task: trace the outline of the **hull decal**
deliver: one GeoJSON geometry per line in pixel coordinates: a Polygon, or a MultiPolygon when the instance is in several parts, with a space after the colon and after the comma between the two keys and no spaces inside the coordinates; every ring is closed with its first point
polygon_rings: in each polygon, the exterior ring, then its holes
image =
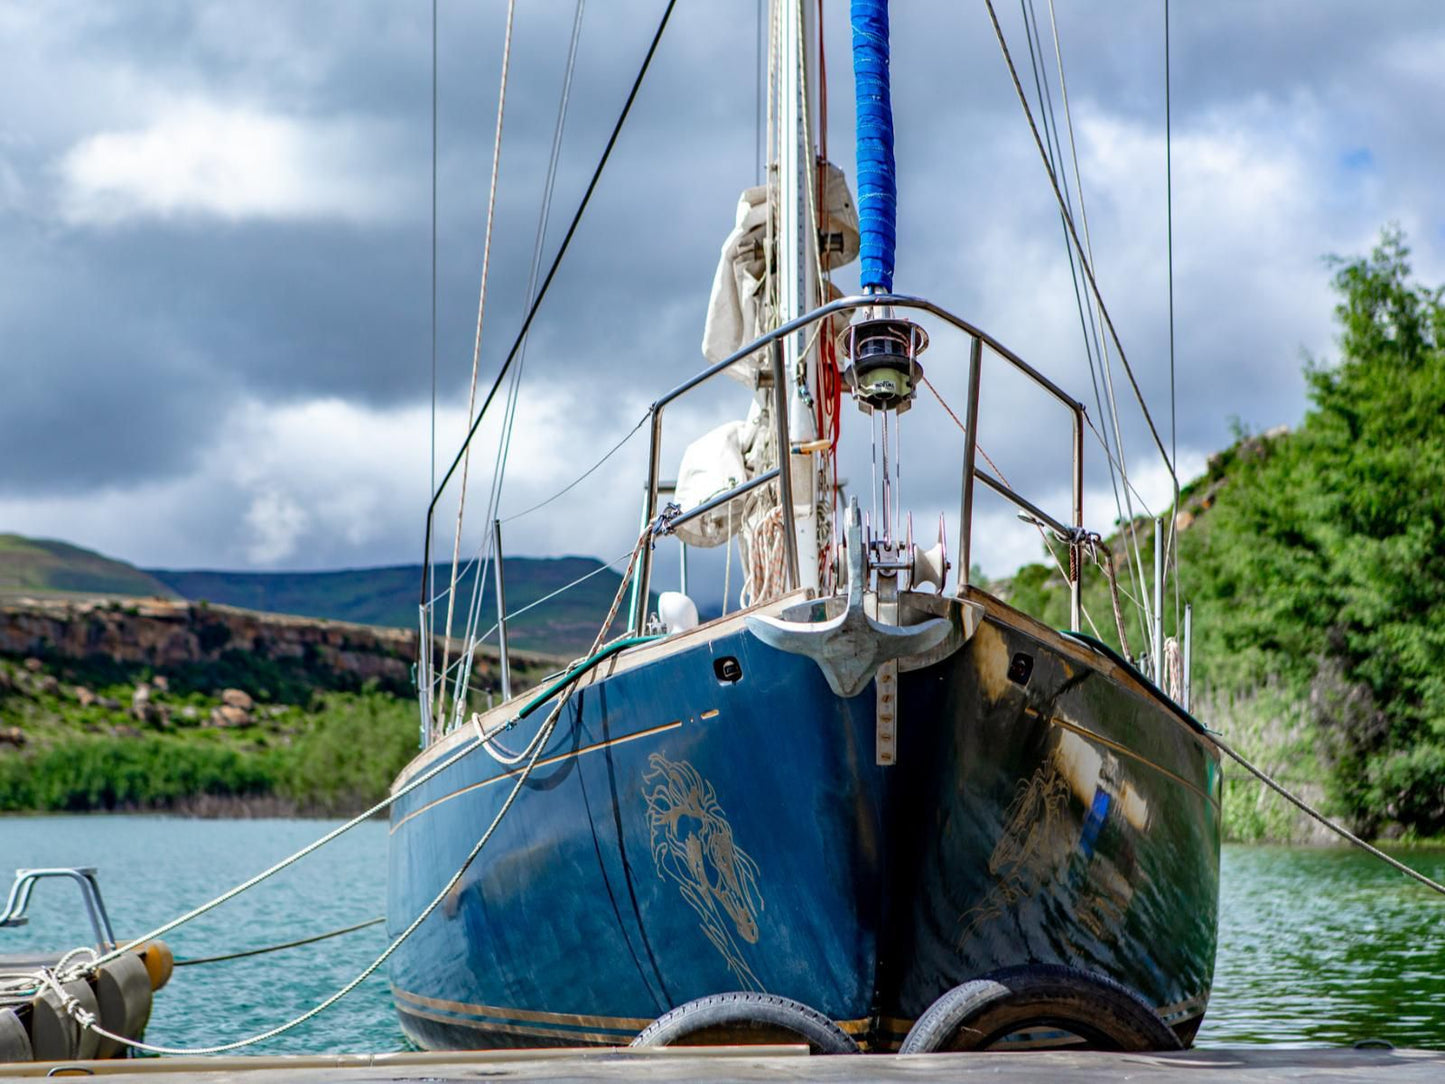
{"type": "MultiPolygon", "coordinates": [[[[547,758],[539,759],[536,763],[537,769],[613,746],[657,735],[681,727],[681,720],[675,720],[665,724],[547,758]]],[[[390,832],[394,832],[408,821],[456,797],[516,777],[519,769],[502,773],[458,789],[421,806],[401,818],[391,825],[390,832]]]]}
{"type": "Polygon", "coordinates": [[[746,990],[762,992],[763,987],[744,958],[737,940],[756,945],[760,934],[758,915],[764,906],[758,883],[760,872],[757,863],[734,841],[733,831],[712,787],[689,762],[671,762],[658,752],[649,756],[650,771],[643,776],[653,859],[660,878],[672,880],[700,919],[701,929],[746,990]]]}
{"type": "Polygon", "coordinates": [[[1028,781],[1021,783],[1004,815],[1004,826],[988,863],[988,871],[994,883],[981,901],[959,918],[955,947],[961,950],[981,929],[1004,919],[1019,900],[1031,897],[1048,878],[1059,857],[1057,844],[1067,833],[1070,785],[1051,757],[1028,781]]]}

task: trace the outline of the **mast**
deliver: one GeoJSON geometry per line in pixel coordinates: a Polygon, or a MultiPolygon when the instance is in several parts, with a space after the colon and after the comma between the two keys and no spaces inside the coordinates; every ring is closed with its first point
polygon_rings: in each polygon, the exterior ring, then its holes
{"type": "MultiPolygon", "coordinates": [[[[809,189],[817,173],[811,121],[812,99],[816,90],[806,68],[812,5],[798,0],[778,0],[780,48],[778,110],[777,324],[785,324],[819,305],[815,225],[810,209],[809,189]]],[[[786,453],[791,468],[793,515],[799,578],[794,587],[819,588],[819,456],[790,454],[779,448],[780,466],[786,453]]],[[[810,444],[817,437],[815,406],[818,389],[818,348],[807,349],[808,334],[802,330],[784,341],[785,368],[788,378],[790,442],[793,447],[810,444]]],[[[814,193],[814,202],[823,198],[823,193],[814,193]]]]}

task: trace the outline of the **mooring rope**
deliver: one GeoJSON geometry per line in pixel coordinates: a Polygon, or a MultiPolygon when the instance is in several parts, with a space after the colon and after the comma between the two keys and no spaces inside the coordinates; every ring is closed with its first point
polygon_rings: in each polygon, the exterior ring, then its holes
{"type": "Polygon", "coordinates": [[[275,952],[319,942],[370,927],[385,921],[384,916],[379,916],[365,921],[316,935],[269,946],[207,957],[174,960],[174,967],[192,966],[222,962],[275,952]]]}
{"type": "Polygon", "coordinates": [[[432,779],[481,745],[479,737],[370,808],[330,832],[224,893],[141,936],[115,948],[73,974],[64,976],[67,981],[116,959],[132,949],[143,945],[220,906],[299,861],[368,819],[385,810],[397,800],[432,779]]]}
{"type": "MultiPolygon", "coordinates": [[[[33,973],[38,985],[54,991],[64,1011],[82,1026],[111,1041],[153,1054],[187,1056],[225,1053],[274,1038],[309,1021],[344,998],[379,969],[442,903],[484,848],[526,784],[575,689],[576,681],[559,691],[558,700],[529,746],[527,763],[516,775],[516,783],[485,831],[452,876],[415,919],[356,977],[324,1000],[294,1018],[264,1032],[228,1043],[194,1048],[167,1047],[120,1035],[103,1028],[91,1013],[63,988],[63,984],[132,948],[150,940],[225,901],[307,855],[367,817],[378,812],[486,741],[481,735],[471,743],[364,814],[260,874],[210,902],[66,976],[51,968],[42,968],[33,973]]],[[[675,511],[671,505],[653,522],[648,523],[640,534],[614,600],[588,654],[597,654],[630,586],[630,575],[639,555],[675,511]]]]}
{"type": "Polygon", "coordinates": [[[1216,733],[1210,732],[1210,739],[1224,752],[1267,786],[1322,825],[1383,862],[1438,893],[1445,895],[1445,886],[1370,844],[1330,818],[1290,791],[1252,763],[1235,750],[1216,733]]]}
{"type": "MultiPolygon", "coordinates": [[[[485,832],[450,879],[409,926],[389,944],[385,950],[351,981],[316,1005],[288,1021],[264,1032],[228,1043],[205,1047],[167,1047],[114,1033],[100,1025],[93,1014],[80,1004],[78,999],[66,992],[57,977],[46,968],[40,974],[42,982],[56,993],[65,1012],[82,1026],[111,1041],[153,1054],[183,1056],[218,1054],[239,1049],[274,1038],[307,1022],[344,998],[379,969],[435,910],[458,883],[511,807],[530,775],[546,740],[538,743],[531,759],[517,777],[517,781],[485,832]]],[[[553,725],[560,712],[560,708],[549,717],[546,726],[553,725]]]]}

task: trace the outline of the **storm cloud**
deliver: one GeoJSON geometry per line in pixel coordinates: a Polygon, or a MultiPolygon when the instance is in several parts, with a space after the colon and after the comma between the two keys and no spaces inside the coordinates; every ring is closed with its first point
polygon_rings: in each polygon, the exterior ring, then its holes
{"type": "MultiPolygon", "coordinates": [[[[0,3],[0,378],[0,529],[71,540],[152,567],[323,568],[417,561],[431,474],[431,4],[425,1],[0,3]]],[[[1301,362],[1333,353],[1328,253],[1364,253],[1388,221],[1405,227],[1425,281],[1445,279],[1442,173],[1445,13],[1434,3],[1225,3],[1174,6],[1171,47],[1177,429],[1170,417],[1162,11],[1157,3],[1061,5],[1059,26],[1098,279],[1152,408],[1186,475],[1229,440],[1234,419],[1256,430],[1298,421],[1305,407],[1301,362]]],[[[641,95],[532,335],[502,515],[514,515],[566,485],[631,429],[656,393],[694,371],[712,271],[740,189],[757,182],[757,5],[688,0],[678,6],[641,95]]],[[[895,3],[893,66],[900,177],[899,290],[931,297],[995,334],[1095,407],[1058,213],[982,4],[895,3]]],[[[465,426],[505,3],[439,2],[437,461],[445,467],[465,426]]],[[[575,2],[526,0],[517,11],[480,368],[489,381],[519,325],[575,2]]],[[[546,250],[554,252],[664,7],[663,0],[595,0],[586,7],[546,250]]],[[[511,553],[617,555],[635,532],[644,451],[638,438],[562,503],[507,524],[511,553]]],[[[1005,474],[1032,497],[1062,512],[1067,451],[1060,417],[1020,382],[989,373],[982,440],[1005,474]]],[[[957,459],[923,427],[950,422],[924,401],[903,430],[904,496],[924,517],[957,514],[957,459]]],[[[825,0],[830,156],[852,176],[852,86],[845,4],[825,0]]],[[[992,572],[1038,555],[1038,537],[996,508],[976,553],[992,572]]],[[[688,431],[743,414],[748,395],[733,385],[668,415],[672,463],[688,431]]],[[[1162,502],[1168,480],[1122,384],[1126,445],[1146,499],[1162,502]]],[[[924,364],[945,399],[962,405],[962,346],[940,335],[924,364]]],[[[1090,447],[1088,520],[1104,528],[1116,515],[1101,452],[1090,447]]],[[[846,435],[862,448],[842,463],[855,490],[868,490],[867,421],[845,406],[846,435]]],[[[1019,9],[998,5],[1029,92],[1034,86],[1019,9]]],[[[495,448],[481,443],[471,465],[473,510],[483,507],[495,448]]],[[[1057,101],[1047,7],[1036,5],[1057,101]]]]}

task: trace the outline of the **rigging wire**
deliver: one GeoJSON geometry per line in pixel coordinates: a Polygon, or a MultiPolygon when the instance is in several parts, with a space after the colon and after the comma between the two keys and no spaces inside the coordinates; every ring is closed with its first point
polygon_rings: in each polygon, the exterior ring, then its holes
{"type": "MultiPolygon", "coordinates": [[[[1095,303],[1092,298],[1087,306],[1088,328],[1085,332],[1085,344],[1100,418],[1112,421],[1114,436],[1111,448],[1108,425],[1101,431],[1090,424],[1104,448],[1120,530],[1124,533],[1129,560],[1125,560],[1125,567],[1140,597],[1147,598],[1145,572],[1131,493],[1138,495],[1128,478],[1123,439],[1113,381],[1112,365],[1107,342],[1101,339],[1095,303]],[[1097,356],[1109,407],[1107,412],[1104,407],[1093,366],[1097,356]]],[[[1086,253],[1091,261],[1093,254],[1082,173],[1079,163],[1054,0],[1049,0],[1050,24],[1068,141],[1086,253]]],[[[1065,233],[1065,245],[1075,286],[1076,304],[1081,308],[1079,273],[1075,266],[1074,249],[1068,238],[1068,222],[1061,213],[1061,225],[1065,233]]],[[[1067,170],[1062,167],[1062,146],[1055,117],[1053,125],[1054,141],[1060,162],[1058,167],[1066,201],[1072,209],[1072,195],[1068,189],[1067,170]]],[[[1142,642],[1149,643],[1150,610],[1147,605],[1134,609],[1141,626],[1142,642]]],[[[1042,51],[1042,37],[1035,15],[1029,47],[1037,40],[1042,51]]],[[[1051,90],[1044,106],[1046,126],[1053,115],[1051,90]]],[[[1028,0],[1030,13],[1034,12],[1033,0],[1028,0]]],[[[1047,75],[1042,82],[1047,87],[1047,75]]]]}
{"type": "Polygon", "coordinates": [[[1100,309],[1105,325],[1114,344],[1156,445],[1172,475],[1173,464],[1122,346],[1122,341],[1102,299],[1102,294],[1071,215],[1061,193],[1058,178],[1049,162],[1047,152],[1009,50],[991,0],[984,0],[988,11],[1009,72],[1049,178],[1074,243],[1079,252],[1081,264],[1100,309]]]}
{"type": "MultiPolygon", "coordinates": [[[[1166,209],[1169,311],[1170,413],[1171,452],[1177,463],[1177,422],[1174,265],[1172,198],[1172,89],[1170,49],[1170,0],[1164,0],[1164,50],[1166,149],[1166,209]]],[[[1181,591],[1178,542],[1178,518],[1181,510],[1176,499],[1168,537],[1169,547],[1166,556],[1172,559],[1174,574],[1175,628],[1177,636],[1182,628],[1181,615],[1181,591]]]]}
{"type": "MultiPolygon", "coordinates": [[[[526,302],[529,306],[535,295],[558,170],[573,77],[575,71],[585,0],[577,0],[547,171],[545,176],[527,288],[526,302]]],[[[507,464],[522,376],[525,369],[528,340],[524,339],[510,384],[487,518],[493,519],[500,504],[502,486],[507,464]]]]}
{"type": "MultiPolygon", "coordinates": [[[[577,57],[585,0],[577,0],[546,174],[544,181],[527,287],[526,304],[530,305],[535,295],[559,164],[572,83],[577,57]]],[[[499,509],[525,364],[527,341],[524,340],[509,382],[489,493],[485,523],[493,523],[499,509]]],[[[480,620],[481,603],[486,581],[485,574],[496,554],[493,532],[487,531],[478,547],[478,557],[483,558],[483,574],[474,580],[463,641],[466,645],[466,666],[459,671],[453,693],[454,721],[460,722],[475,649],[475,633],[480,620]]]]}
{"type": "MultiPolygon", "coordinates": [[[[1071,204],[1066,192],[1061,189],[1061,179],[1041,139],[996,15],[990,1],[988,7],[995,32],[1021,104],[1050,179],[1060,210],[1067,237],[1066,248],[1077,249],[1080,266],[1091,289],[1092,303],[1089,307],[1090,324],[1095,330],[1095,348],[1101,354],[1105,388],[1109,404],[1107,415],[1114,429],[1114,445],[1117,452],[1120,476],[1124,481],[1123,503],[1127,508],[1127,515],[1123,508],[1119,509],[1121,525],[1130,543],[1130,553],[1136,563],[1130,569],[1130,573],[1142,587],[1146,580],[1141,551],[1139,547],[1130,491],[1133,487],[1128,484],[1120,416],[1114,391],[1111,360],[1106,340],[1100,341],[1097,337],[1097,325],[1094,320],[1095,310],[1112,336],[1126,370],[1132,383],[1133,376],[1117,334],[1114,329],[1092,271],[1092,246],[1088,228],[1087,213],[1083,198],[1083,180],[1079,166],[1062,60],[1062,53],[1054,8],[1051,0],[1050,9],[1056,56],[1058,61],[1061,89],[1077,188],[1080,200],[1080,212],[1084,226],[1084,242],[1080,243],[1071,204]]],[[[1153,430],[1153,421],[1135,381],[1134,388],[1146,420],[1153,430]]],[[[1140,616],[1145,629],[1145,641],[1150,641],[1147,631],[1153,621],[1147,605],[1140,616]]],[[[1173,473],[1173,468],[1155,430],[1156,440],[1167,468],[1173,473]]],[[[1104,442],[1106,456],[1112,457],[1108,444],[1104,442]]],[[[1042,40],[1035,23],[1033,36],[1042,40]]],[[[1029,25],[1026,9],[1024,15],[1026,31],[1029,25]]],[[[1048,124],[1048,112],[1044,109],[1045,124],[1048,124]]],[[[1116,509],[1119,503],[1116,489],[1116,509]]],[[[1066,178],[1062,185],[1066,189],[1066,178]]]]}
{"type": "Polygon", "coordinates": [[[595,463],[575,479],[546,499],[522,511],[503,518],[502,523],[509,523],[526,516],[552,503],[578,485],[602,466],[627,443],[651,417],[651,411],[647,411],[639,420],[622,438],[595,463]]]}
{"type": "MultiPolygon", "coordinates": [[[[428,507],[424,540],[424,553],[429,559],[435,511],[441,495],[459,466],[522,344],[563,260],[633,106],[677,1],[669,0],[624,104],[585,191],[546,275],[500,368],[462,444],[432,497],[428,507]]],[[[424,579],[422,587],[424,604],[426,584],[424,579]]]]}
{"type": "MultiPolygon", "coordinates": [[[[431,383],[429,463],[431,491],[436,489],[436,446],[438,333],[437,303],[438,291],[437,253],[438,243],[437,213],[438,167],[438,0],[432,0],[431,9],[431,283],[430,373],[431,383]]],[[[428,553],[424,562],[427,594],[435,595],[435,571],[428,553]]],[[[429,609],[425,609],[427,640],[434,636],[434,617],[429,609]]],[[[429,690],[426,703],[431,703],[429,690]]]]}
{"type": "Polygon", "coordinates": [[[1176,503],[1178,499],[1179,483],[1173,462],[1160,434],[1122,345],[1122,341],[1103,300],[1101,291],[1073,219],[1063,198],[1058,178],[1049,162],[1045,147],[1000,24],[992,0],[984,0],[1001,51],[1036,145],[1044,161],[1046,171],[1069,230],[1070,236],[1079,254],[1081,264],[1105,326],[1114,345],[1155,444],[1170,474],[1176,503]]]}
{"type": "MultiPolygon", "coordinates": [[[[1019,0],[1020,13],[1024,28],[1034,85],[1044,129],[1046,162],[1059,178],[1063,203],[1072,213],[1074,193],[1070,188],[1054,102],[1043,54],[1043,36],[1039,26],[1034,0],[1019,0]]],[[[1096,355],[1102,354],[1092,298],[1086,307],[1081,277],[1061,205],[1060,224],[1070,269],[1085,353],[1096,403],[1101,417],[1111,416],[1104,410],[1098,370],[1106,362],[1102,360],[1096,366],[1096,355]]],[[[1126,517],[1114,463],[1114,455],[1106,436],[1102,441],[1119,523],[1127,531],[1132,524],[1132,514],[1126,517]]],[[[1072,148],[1073,136],[1062,58],[1052,0],[1050,10],[1063,104],[1072,148]]],[[[1083,181],[1074,155],[1075,187],[1082,211],[1083,205],[1083,181]]],[[[1146,614],[1135,611],[1145,629],[1143,640],[1148,643],[1146,614]]],[[[1136,576],[1135,566],[1125,563],[1132,579],[1136,576]]],[[[1085,237],[1088,244],[1087,220],[1085,216],[1085,237]]],[[[1102,434],[1095,428],[1096,437],[1102,434]]]]}
{"type": "MultiPolygon", "coordinates": [[[[1096,359],[1099,352],[1098,331],[1092,303],[1085,304],[1083,286],[1072,247],[1067,238],[1067,229],[1061,218],[1060,227],[1064,234],[1065,248],[1070,270],[1080,328],[1091,379],[1091,386],[1099,416],[1106,417],[1101,390],[1099,370],[1101,363],[1096,359]]],[[[1113,450],[1109,442],[1107,428],[1100,430],[1090,427],[1104,448],[1113,497],[1116,506],[1117,520],[1121,526],[1127,522],[1125,515],[1113,450]]],[[[1132,576],[1133,567],[1126,564],[1132,576]]]]}
{"type": "MultiPolygon", "coordinates": [[[[494,228],[495,200],[498,183],[502,135],[516,0],[508,0],[505,25],[490,180],[487,205],[479,295],[467,411],[469,430],[475,408],[486,297],[489,276],[490,254],[494,228]]],[[[454,609],[457,568],[459,560],[470,460],[470,441],[464,449],[452,561],[451,586],[444,629],[442,673],[447,671],[454,609]]],[[[440,716],[445,689],[439,690],[435,714],[440,716]]]]}
{"type": "Polygon", "coordinates": [[[630,551],[621,554],[563,586],[508,614],[509,619],[520,616],[572,589],[607,570],[629,556],[630,551]]]}

